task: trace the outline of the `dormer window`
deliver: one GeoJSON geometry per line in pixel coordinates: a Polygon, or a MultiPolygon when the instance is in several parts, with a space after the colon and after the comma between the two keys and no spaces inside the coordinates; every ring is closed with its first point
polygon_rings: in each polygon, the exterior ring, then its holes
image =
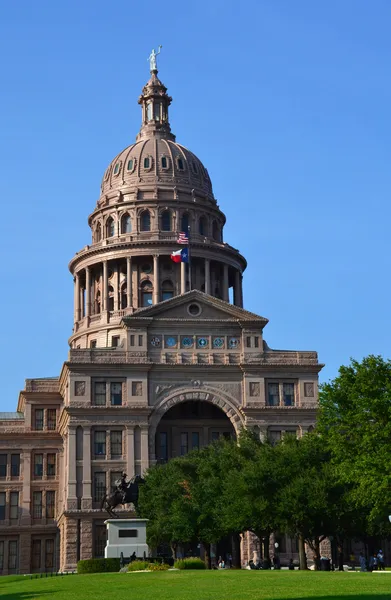
{"type": "Polygon", "coordinates": [[[161,165],[162,169],[168,169],[169,167],[168,158],[165,156],[164,155],[161,159],[161,165]]]}
{"type": "Polygon", "coordinates": [[[119,162],[115,164],[114,170],[114,174],[115,176],[119,175],[120,170],[121,166],[121,162],[119,162]]]}
{"type": "Polygon", "coordinates": [[[150,167],[150,160],[149,158],[145,158],[144,161],[144,167],[145,169],[149,169],[150,167]]]}
{"type": "Polygon", "coordinates": [[[136,160],[133,158],[132,158],[128,161],[127,166],[127,171],[129,172],[133,172],[136,165],[136,160]]]}
{"type": "Polygon", "coordinates": [[[197,166],[195,162],[192,162],[191,165],[192,165],[192,169],[194,174],[198,174],[198,170],[197,166]]]}
{"type": "Polygon", "coordinates": [[[183,171],[184,169],[184,164],[182,158],[178,158],[177,160],[177,164],[178,170],[179,170],[183,171]]]}

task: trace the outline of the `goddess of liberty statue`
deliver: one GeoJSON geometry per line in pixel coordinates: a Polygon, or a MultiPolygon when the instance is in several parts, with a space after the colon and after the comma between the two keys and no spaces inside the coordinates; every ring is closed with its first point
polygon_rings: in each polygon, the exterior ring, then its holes
{"type": "Polygon", "coordinates": [[[157,71],[157,65],[156,58],[159,53],[160,55],[160,53],[162,46],[163,45],[159,45],[157,53],[153,48],[150,55],[147,60],[149,60],[150,64],[150,71],[157,71]]]}

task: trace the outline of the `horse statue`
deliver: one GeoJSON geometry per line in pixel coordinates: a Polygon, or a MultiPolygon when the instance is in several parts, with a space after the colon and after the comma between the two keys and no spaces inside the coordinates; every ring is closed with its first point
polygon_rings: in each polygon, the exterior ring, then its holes
{"type": "Polygon", "coordinates": [[[132,480],[126,481],[127,474],[123,473],[120,480],[116,481],[116,489],[110,494],[105,493],[101,503],[101,510],[105,509],[110,516],[116,518],[120,516],[113,511],[118,505],[132,503],[135,507],[136,511],[138,506],[139,486],[143,484],[145,480],[140,475],[136,475],[132,480]]]}

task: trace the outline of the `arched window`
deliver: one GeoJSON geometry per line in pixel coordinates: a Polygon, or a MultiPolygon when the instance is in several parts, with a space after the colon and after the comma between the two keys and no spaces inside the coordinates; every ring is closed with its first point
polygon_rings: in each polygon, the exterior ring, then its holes
{"type": "Polygon", "coordinates": [[[199,220],[199,234],[202,235],[207,235],[207,222],[205,217],[203,215],[199,220]]]}
{"type": "Polygon", "coordinates": [[[112,217],[109,217],[106,222],[106,237],[113,237],[115,234],[115,225],[114,221],[112,217]]]}
{"type": "Polygon", "coordinates": [[[141,305],[142,307],[146,307],[152,305],[153,297],[153,289],[152,284],[148,279],[141,284],[141,305]]]}
{"type": "Polygon", "coordinates": [[[221,239],[220,229],[216,221],[213,221],[212,230],[212,235],[214,240],[218,241],[222,240],[221,239]]]}
{"type": "Polygon", "coordinates": [[[168,209],[161,214],[161,230],[164,231],[171,231],[171,213],[168,209]]]}
{"type": "Polygon", "coordinates": [[[132,228],[131,227],[131,218],[129,214],[127,213],[126,213],[122,216],[121,221],[121,232],[122,234],[127,233],[131,233],[132,228]]]}
{"type": "Polygon", "coordinates": [[[127,308],[127,286],[126,282],[122,284],[120,297],[121,305],[121,309],[123,309],[127,308]]]}
{"type": "Polygon", "coordinates": [[[148,210],[141,212],[140,219],[140,230],[143,231],[150,231],[151,229],[151,221],[150,212],[148,210]]]}
{"type": "Polygon", "coordinates": [[[181,231],[186,233],[187,235],[189,223],[189,215],[188,213],[184,213],[182,216],[181,221],[181,231]]]}
{"type": "Polygon", "coordinates": [[[174,295],[174,290],[173,283],[169,280],[165,280],[162,284],[161,293],[161,297],[162,301],[167,300],[173,297],[174,295]]]}
{"type": "Polygon", "coordinates": [[[101,241],[102,237],[102,229],[101,224],[102,223],[98,222],[96,227],[95,234],[95,242],[97,242],[101,241]]]}
{"type": "Polygon", "coordinates": [[[110,311],[114,311],[114,288],[111,286],[109,286],[108,291],[109,296],[108,309],[110,311]]]}
{"type": "Polygon", "coordinates": [[[101,310],[101,298],[100,291],[98,290],[95,297],[94,308],[95,315],[96,314],[100,314],[101,310]]]}

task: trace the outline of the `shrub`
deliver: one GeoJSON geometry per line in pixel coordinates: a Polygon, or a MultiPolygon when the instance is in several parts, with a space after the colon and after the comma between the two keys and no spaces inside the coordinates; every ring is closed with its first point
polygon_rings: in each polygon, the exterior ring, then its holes
{"type": "Polygon", "coordinates": [[[95,559],[80,560],[77,564],[77,574],[87,574],[105,572],[118,572],[120,569],[120,558],[103,558],[99,559],[95,558],[95,559]]]}
{"type": "Polygon", "coordinates": [[[151,571],[165,571],[169,569],[169,565],[164,563],[150,563],[148,567],[151,571]]]}
{"type": "Polygon", "coordinates": [[[205,569],[206,567],[205,563],[199,558],[193,557],[189,557],[191,558],[180,559],[174,562],[174,568],[181,569],[179,570],[200,569],[205,569]]]}
{"type": "Polygon", "coordinates": [[[149,569],[149,565],[148,561],[140,560],[135,560],[128,564],[128,570],[129,572],[134,571],[139,571],[149,569]]]}

